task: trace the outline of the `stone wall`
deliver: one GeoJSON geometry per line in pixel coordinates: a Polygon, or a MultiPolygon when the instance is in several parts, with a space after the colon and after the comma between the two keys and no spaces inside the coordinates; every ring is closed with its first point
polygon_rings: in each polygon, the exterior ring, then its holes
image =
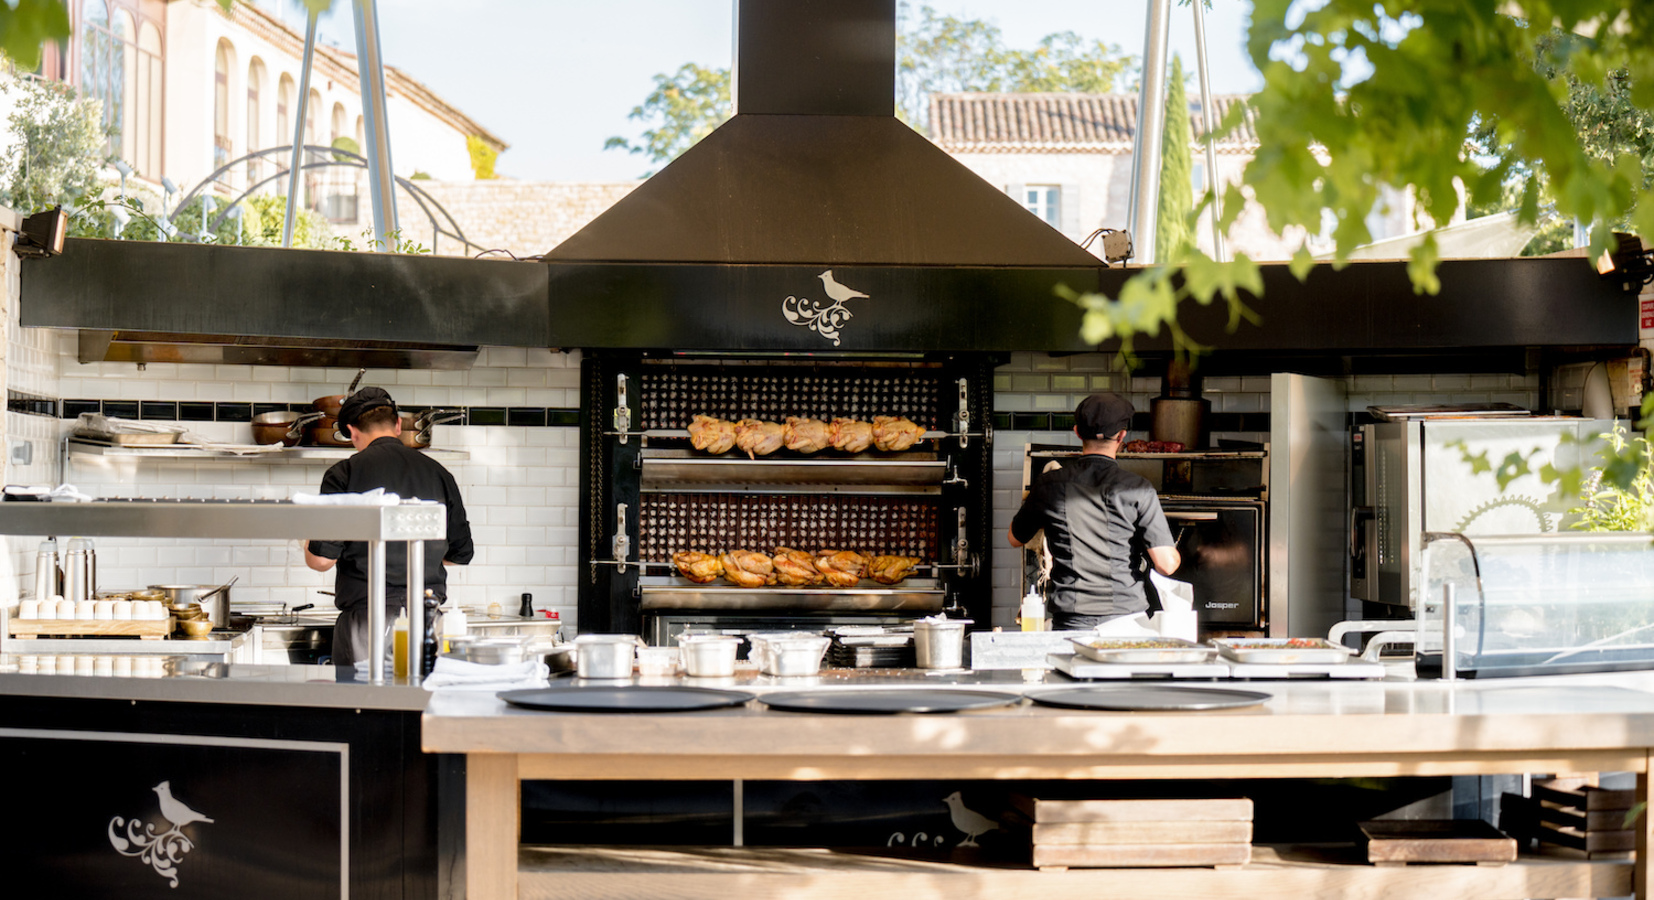
{"type": "MultiPolygon", "coordinates": [[[[450,212],[469,241],[486,249],[504,249],[519,257],[547,252],[636,188],[642,181],[599,183],[567,182],[532,182],[503,179],[482,181],[443,182],[423,179],[416,184],[450,212]]],[[[479,250],[464,248],[444,238],[435,250],[441,255],[475,255],[479,250]]]]}

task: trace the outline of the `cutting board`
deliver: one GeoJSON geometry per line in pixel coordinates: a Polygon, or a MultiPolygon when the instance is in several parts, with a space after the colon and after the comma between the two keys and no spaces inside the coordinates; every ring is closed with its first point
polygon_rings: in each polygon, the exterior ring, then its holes
{"type": "Polygon", "coordinates": [[[1367,840],[1368,861],[1378,865],[1400,865],[1410,863],[1507,863],[1517,859],[1516,841],[1482,820],[1376,820],[1358,823],[1367,840]]]}

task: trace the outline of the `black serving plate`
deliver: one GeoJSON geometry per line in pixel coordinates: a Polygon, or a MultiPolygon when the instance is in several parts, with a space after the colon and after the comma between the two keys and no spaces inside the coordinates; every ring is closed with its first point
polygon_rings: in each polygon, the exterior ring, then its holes
{"type": "Polygon", "coordinates": [[[1133,686],[1084,687],[1027,693],[1028,699],[1039,704],[1061,708],[1118,711],[1195,711],[1246,707],[1261,704],[1273,696],[1264,692],[1227,689],[1172,686],[1133,686]]]}
{"type": "Polygon", "coordinates": [[[499,692],[496,696],[510,704],[523,708],[546,711],[635,713],[644,712],[683,712],[739,706],[753,699],[754,695],[744,692],[681,686],[602,686],[520,690],[499,692]]]}
{"type": "Polygon", "coordinates": [[[918,689],[882,689],[878,690],[833,690],[773,692],[760,695],[760,702],[774,709],[797,712],[857,714],[935,713],[963,711],[1013,705],[1021,701],[1020,695],[998,692],[966,690],[918,689]]]}

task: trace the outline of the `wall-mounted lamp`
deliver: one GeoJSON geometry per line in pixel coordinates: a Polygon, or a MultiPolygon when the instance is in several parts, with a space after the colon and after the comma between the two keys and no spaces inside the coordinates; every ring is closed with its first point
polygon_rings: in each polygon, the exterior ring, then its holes
{"type": "Polygon", "coordinates": [[[20,258],[43,258],[62,254],[67,227],[67,214],[60,206],[25,217],[13,249],[20,258]]]}
{"type": "Polygon", "coordinates": [[[1605,280],[1618,282],[1626,292],[1637,292],[1644,285],[1654,282],[1654,260],[1650,260],[1654,251],[1644,249],[1641,238],[1636,235],[1616,232],[1612,236],[1615,245],[1605,252],[1594,262],[1599,276],[1605,280]]]}
{"type": "Polygon", "coordinates": [[[110,214],[113,221],[113,235],[116,239],[120,239],[125,228],[129,223],[131,219],[130,213],[123,206],[115,205],[110,210],[110,214]]]}
{"type": "Polygon", "coordinates": [[[119,175],[119,193],[123,199],[126,195],[126,178],[133,173],[132,167],[123,160],[117,158],[111,164],[119,175]]]}

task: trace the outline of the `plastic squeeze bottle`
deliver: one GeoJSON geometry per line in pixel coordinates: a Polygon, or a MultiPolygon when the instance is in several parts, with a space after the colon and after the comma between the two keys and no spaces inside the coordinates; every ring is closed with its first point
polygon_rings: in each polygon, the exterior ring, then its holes
{"type": "Polygon", "coordinates": [[[1019,618],[1023,632],[1047,631],[1044,601],[1035,588],[1030,588],[1029,593],[1023,598],[1019,618]]]}

